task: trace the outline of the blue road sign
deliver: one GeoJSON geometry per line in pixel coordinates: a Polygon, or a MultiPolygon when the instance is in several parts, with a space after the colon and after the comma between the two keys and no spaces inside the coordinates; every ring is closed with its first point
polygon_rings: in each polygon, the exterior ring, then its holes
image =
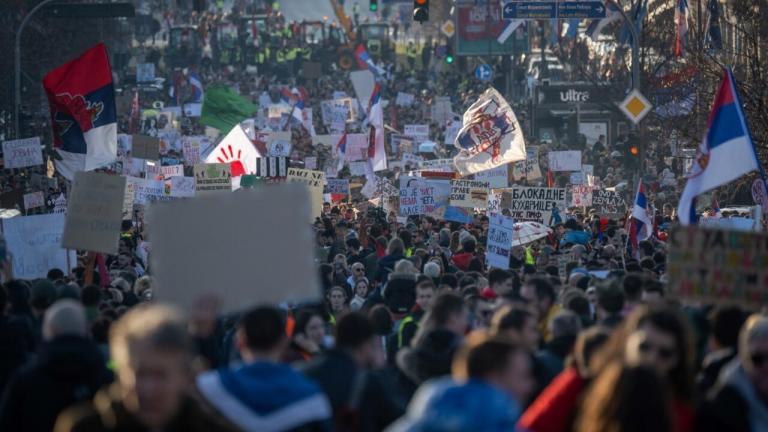
{"type": "Polygon", "coordinates": [[[482,81],[490,81],[493,75],[492,68],[487,64],[481,64],[476,68],[475,73],[476,78],[482,81]]]}
{"type": "Polygon", "coordinates": [[[539,19],[589,19],[604,18],[606,15],[606,10],[604,4],[600,1],[537,1],[514,1],[505,3],[502,12],[503,19],[526,19],[530,20],[539,19]]]}

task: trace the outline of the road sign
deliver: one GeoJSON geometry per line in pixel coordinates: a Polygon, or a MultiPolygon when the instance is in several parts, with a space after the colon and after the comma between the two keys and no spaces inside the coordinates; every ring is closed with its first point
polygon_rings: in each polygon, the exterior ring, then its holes
{"type": "Polygon", "coordinates": [[[652,109],[652,105],[638,90],[634,90],[620,103],[619,107],[624,113],[634,124],[638,124],[648,113],[652,109]]]}
{"type": "Polygon", "coordinates": [[[504,19],[526,19],[530,20],[541,19],[589,19],[604,18],[606,15],[606,10],[604,4],[600,1],[568,1],[564,2],[550,1],[513,1],[505,4],[502,11],[502,15],[504,19]]]}
{"type": "Polygon", "coordinates": [[[492,68],[487,64],[481,64],[476,68],[475,73],[476,78],[482,81],[490,81],[493,75],[492,68]]]}
{"type": "Polygon", "coordinates": [[[441,30],[444,35],[449,38],[453,36],[455,32],[455,26],[452,20],[446,20],[441,27],[441,30]]]}

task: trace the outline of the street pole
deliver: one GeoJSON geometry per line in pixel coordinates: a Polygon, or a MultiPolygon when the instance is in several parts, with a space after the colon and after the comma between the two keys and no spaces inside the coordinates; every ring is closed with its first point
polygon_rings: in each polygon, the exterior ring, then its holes
{"type": "Polygon", "coordinates": [[[21,138],[19,126],[20,121],[19,117],[20,113],[21,99],[21,37],[24,29],[28,22],[38,10],[56,0],[44,0],[36,5],[23,19],[15,35],[14,56],[14,135],[17,139],[21,138]]]}

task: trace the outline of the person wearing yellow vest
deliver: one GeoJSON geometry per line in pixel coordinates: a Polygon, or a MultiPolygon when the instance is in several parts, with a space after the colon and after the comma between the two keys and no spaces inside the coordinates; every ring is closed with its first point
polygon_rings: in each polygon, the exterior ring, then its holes
{"type": "Polygon", "coordinates": [[[409,42],[406,49],[406,53],[409,65],[411,70],[415,70],[415,63],[418,52],[418,50],[413,41],[409,42]]]}
{"type": "Polygon", "coordinates": [[[409,346],[418,329],[420,321],[424,314],[430,311],[434,302],[436,295],[436,287],[433,281],[425,276],[421,276],[417,282],[416,289],[416,303],[412,312],[405,316],[398,326],[397,339],[397,348],[399,349],[405,346],[409,346]]]}
{"type": "Polygon", "coordinates": [[[524,299],[533,307],[537,310],[539,318],[539,322],[538,326],[544,342],[549,342],[552,337],[549,329],[549,325],[552,320],[562,309],[556,302],[556,294],[553,285],[546,279],[538,277],[534,277],[524,283],[520,292],[520,296],[524,299]]]}
{"type": "Polygon", "coordinates": [[[332,329],[336,324],[340,316],[348,312],[349,312],[348,299],[346,291],[341,286],[333,286],[328,291],[326,295],[329,319],[328,323],[332,329]]]}

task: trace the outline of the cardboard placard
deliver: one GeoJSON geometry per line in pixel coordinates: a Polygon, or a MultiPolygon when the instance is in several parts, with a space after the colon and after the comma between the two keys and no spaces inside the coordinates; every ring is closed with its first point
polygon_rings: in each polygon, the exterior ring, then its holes
{"type": "Polygon", "coordinates": [[[194,166],[195,187],[196,193],[199,195],[232,191],[232,180],[230,163],[220,164],[216,164],[199,164],[194,166]]]}
{"type": "Polygon", "coordinates": [[[620,195],[615,192],[602,189],[594,189],[592,195],[592,206],[601,216],[621,215],[625,213],[627,208],[625,201],[620,195]]]}
{"type": "Polygon", "coordinates": [[[550,151],[548,154],[549,168],[551,172],[568,171],[581,171],[581,161],[582,155],[580,150],[576,150],[574,151],[550,151]]]}
{"type": "Polygon", "coordinates": [[[593,187],[584,185],[578,185],[572,187],[572,203],[573,207],[588,207],[592,205],[593,195],[592,196],[593,187]]]}
{"type": "Polygon", "coordinates": [[[160,141],[158,138],[142,135],[132,135],[132,142],[131,157],[136,158],[154,161],[159,160],[160,150],[160,141]]]}
{"type": "Polygon", "coordinates": [[[721,303],[738,303],[750,307],[759,307],[768,303],[768,236],[764,233],[752,233],[705,228],[695,226],[683,227],[675,224],[670,232],[667,243],[669,247],[667,270],[670,291],[681,298],[705,302],[721,303]]]}
{"type": "Polygon", "coordinates": [[[112,254],[117,253],[121,226],[123,205],[126,183],[126,177],[116,176],[101,173],[80,171],[76,172],[68,205],[62,241],[62,247],[69,249],[82,250],[112,254]]]}
{"type": "Polygon", "coordinates": [[[557,214],[563,219],[565,213],[567,197],[565,188],[521,187],[512,187],[502,193],[502,199],[501,206],[502,212],[507,208],[512,216],[517,222],[526,221],[535,221],[550,227],[555,224],[557,214]]]}
{"type": "Polygon", "coordinates": [[[483,181],[458,179],[460,180],[450,180],[451,189],[450,202],[452,206],[468,208],[484,208],[487,204],[489,188],[489,183],[483,181]]]}
{"type": "Polygon", "coordinates": [[[325,186],[323,194],[332,194],[349,195],[349,179],[328,179],[325,186]]]}
{"type": "Polygon", "coordinates": [[[494,214],[489,217],[489,226],[487,240],[487,246],[485,254],[487,266],[502,269],[508,269],[511,251],[511,244],[513,239],[514,227],[514,219],[509,217],[498,214],[494,214]]]}
{"type": "Polygon", "coordinates": [[[539,161],[539,148],[535,146],[526,147],[526,161],[514,162],[512,174],[514,179],[517,180],[524,178],[528,180],[535,180],[542,177],[539,161]]]}
{"type": "Polygon", "coordinates": [[[490,188],[506,188],[508,185],[508,165],[502,165],[497,167],[474,174],[474,178],[480,181],[487,182],[490,188]]]}
{"type": "Polygon", "coordinates": [[[66,216],[62,213],[9,218],[2,220],[3,229],[7,250],[13,254],[13,277],[20,279],[26,279],[45,278],[49,270],[57,268],[67,273],[69,268],[76,266],[76,252],[61,248],[61,242],[66,216]]]}
{"type": "Polygon", "coordinates": [[[310,199],[305,189],[294,185],[274,185],[268,188],[241,190],[233,194],[212,195],[192,200],[181,200],[161,206],[151,206],[147,216],[150,236],[152,243],[151,263],[157,283],[155,294],[158,301],[172,304],[189,311],[202,296],[215,295],[220,300],[223,313],[242,312],[258,304],[277,304],[283,302],[301,302],[318,300],[321,296],[313,254],[314,240],[311,230],[307,228],[305,215],[310,212],[310,199]],[[260,248],[253,245],[278,245],[291,253],[289,259],[270,248],[260,248]],[[190,233],[195,233],[195,243],[200,247],[182,247],[190,242],[190,233]]]}
{"type": "Polygon", "coordinates": [[[300,183],[307,186],[312,205],[309,213],[304,216],[314,223],[315,218],[320,216],[322,212],[323,200],[323,192],[325,181],[325,176],[323,172],[296,168],[288,168],[286,181],[289,183],[300,183]]]}
{"type": "Polygon", "coordinates": [[[2,145],[3,155],[3,165],[5,169],[21,168],[43,164],[40,136],[31,138],[3,141],[2,145]]]}

